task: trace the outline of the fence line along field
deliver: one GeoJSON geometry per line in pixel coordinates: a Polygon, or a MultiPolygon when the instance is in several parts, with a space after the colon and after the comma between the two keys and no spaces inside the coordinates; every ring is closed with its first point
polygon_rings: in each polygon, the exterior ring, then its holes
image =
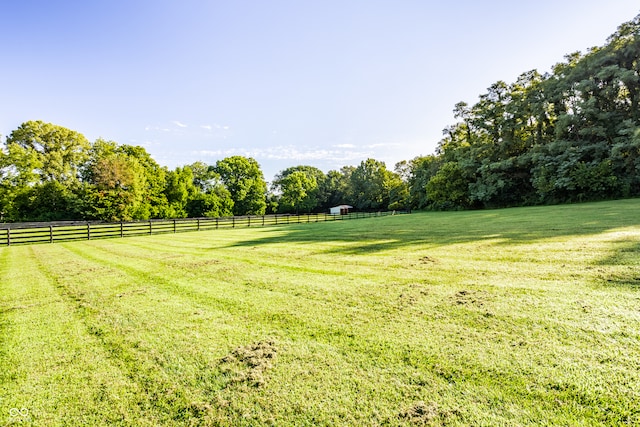
{"type": "MultiPolygon", "coordinates": [[[[67,241],[136,236],[208,230],[223,228],[250,227],[259,227],[354,219],[359,219],[391,215],[395,215],[396,211],[381,211],[379,212],[353,212],[348,214],[336,215],[321,213],[297,214],[279,214],[255,216],[213,217],[200,218],[154,219],[145,221],[111,222],[66,221],[44,223],[20,223],[16,224],[8,223],[0,224],[0,245],[6,245],[61,242],[67,241]]],[[[397,213],[406,213],[404,210],[397,213]]]]}
{"type": "Polygon", "coordinates": [[[640,216],[640,199],[588,204],[466,212],[428,213],[277,227],[224,229],[189,233],[1,247],[0,252],[0,425],[94,426],[166,426],[501,425],[631,426],[640,424],[640,216]]]}

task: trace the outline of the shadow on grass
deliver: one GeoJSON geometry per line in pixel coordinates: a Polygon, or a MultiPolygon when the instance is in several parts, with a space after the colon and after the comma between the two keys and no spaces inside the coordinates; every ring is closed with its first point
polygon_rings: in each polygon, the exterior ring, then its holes
{"type": "MultiPolygon", "coordinates": [[[[534,244],[542,241],[574,236],[593,236],[626,228],[640,227],[640,199],[556,206],[518,208],[483,211],[453,212],[419,212],[415,214],[327,223],[294,225],[286,228],[264,229],[254,234],[255,238],[239,241],[230,246],[251,247],[268,244],[313,244],[317,246],[326,243],[326,249],[320,252],[352,255],[377,253],[416,246],[434,247],[485,241],[493,245],[511,245],[534,244]]],[[[632,232],[628,237],[612,243],[612,252],[598,263],[602,265],[617,265],[629,263],[640,257],[640,244],[636,232],[632,232]]],[[[612,284],[640,286],[640,274],[631,273],[606,279],[612,284]]]]}
{"type": "Polygon", "coordinates": [[[622,237],[611,242],[611,249],[610,254],[597,262],[596,265],[606,267],[623,267],[600,277],[603,281],[610,285],[630,287],[640,290],[640,241],[636,238],[634,241],[629,238],[622,237]]]}
{"type": "Polygon", "coordinates": [[[527,244],[560,237],[596,235],[624,227],[640,226],[640,199],[572,205],[520,208],[485,211],[451,212],[420,212],[408,215],[314,224],[293,225],[285,229],[277,228],[261,230],[257,238],[236,242],[232,246],[255,246],[264,244],[342,242],[347,244],[329,248],[327,252],[352,253],[370,253],[395,249],[418,244],[438,246],[489,240],[504,244],[527,244]]]}

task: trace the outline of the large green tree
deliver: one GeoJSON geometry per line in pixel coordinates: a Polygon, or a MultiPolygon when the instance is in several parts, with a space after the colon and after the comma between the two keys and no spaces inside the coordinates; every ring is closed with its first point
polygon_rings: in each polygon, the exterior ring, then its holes
{"type": "Polygon", "coordinates": [[[193,172],[188,165],[183,167],[178,167],[174,170],[166,173],[166,181],[165,194],[171,209],[170,217],[188,217],[187,204],[200,190],[195,186],[193,172]]]}
{"type": "Polygon", "coordinates": [[[388,170],[384,162],[369,158],[356,167],[350,177],[351,187],[353,194],[353,206],[359,209],[365,210],[378,209],[387,209],[391,202],[390,191],[394,186],[399,185],[400,178],[393,172],[388,170]]]}
{"type": "Polygon", "coordinates": [[[3,218],[11,221],[32,220],[74,219],[80,215],[79,193],[81,188],[80,170],[88,155],[89,142],[82,134],[60,126],[40,121],[29,121],[22,124],[8,136],[5,142],[0,159],[0,208],[3,218]]]}
{"type": "Polygon", "coordinates": [[[276,175],[272,184],[273,191],[280,195],[279,204],[279,212],[311,212],[319,209],[324,201],[325,195],[322,191],[324,182],[326,178],[324,173],[318,168],[311,166],[294,166],[286,169],[276,175]]]}
{"type": "Polygon", "coordinates": [[[200,190],[205,193],[220,184],[220,176],[215,172],[214,167],[200,161],[197,161],[187,166],[191,169],[193,176],[193,184],[200,190]]]}
{"type": "Polygon", "coordinates": [[[353,191],[351,185],[351,176],[355,168],[352,166],[345,166],[338,170],[332,170],[327,173],[325,180],[321,183],[320,193],[323,194],[324,203],[320,204],[320,208],[325,211],[332,207],[344,204],[349,204],[353,203],[353,191]]]}
{"type": "Polygon", "coordinates": [[[167,171],[156,163],[143,147],[120,145],[113,141],[98,139],[91,145],[88,158],[82,169],[82,177],[85,185],[83,192],[86,202],[84,210],[86,217],[107,220],[119,220],[142,219],[172,217],[175,213],[170,206],[165,193],[166,187],[165,175],[167,171]]]}
{"type": "Polygon", "coordinates": [[[113,152],[100,157],[91,163],[89,174],[90,180],[84,191],[86,203],[85,211],[86,217],[110,221],[122,221],[136,219],[141,219],[140,214],[146,193],[146,181],[143,169],[137,160],[121,152],[113,152]]]}
{"type": "Polygon", "coordinates": [[[233,215],[233,200],[230,193],[222,183],[219,175],[215,172],[214,167],[201,162],[196,162],[187,166],[192,170],[194,190],[186,203],[186,210],[189,217],[220,217],[233,215]]]}
{"type": "Polygon", "coordinates": [[[410,206],[419,209],[429,208],[430,202],[427,196],[427,184],[437,172],[440,166],[440,158],[434,155],[428,156],[420,156],[413,159],[409,162],[409,173],[407,179],[409,190],[409,196],[410,206]]]}
{"type": "Polygon", "coordinates": [[[262,172],[258,163],[255,159],[241,156],[231,156],[216,162],[214,169],[229,192],[233,201],[233,215],[264,215],[266,208],[266,200],[267,186],[262,172]]]}
{"type": "Polygon", "coordinates": [[[295,171],[278,180],[278,184],[281,190],[280,206],[281,210],[290,210],[298,214],[300,210],[309,212],[316,207],[317,203],[310,195],[317,190],[317,183],[313,177],[308,177],[303,171],[295,171]]]}
{"type": "Polygon", "coordinates": [[[6,153],[16,184],[21,186],[31,184],[55,181],[69,188],[78,184],[80,168],[87,158],[90,145],[88,141],[82,134],[60,126],[40,121],[29,121],[20,125],[18,129],[12,131],[6,142],[6,153]]]}

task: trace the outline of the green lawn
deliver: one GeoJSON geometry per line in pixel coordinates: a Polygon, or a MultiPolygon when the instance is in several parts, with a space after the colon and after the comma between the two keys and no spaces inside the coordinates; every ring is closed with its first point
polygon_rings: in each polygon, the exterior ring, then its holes
{"type": "Polygon", "coordinates": [[[640,425],[640,199],[590,204],[452,213],[418,213],[380,218],[266,228],[235,229],[130,238],[0,248],[0,425],[76,426],[241,425],[313,426],[322,425],[485,425],[490,426],[549,425],[640,425]]]}

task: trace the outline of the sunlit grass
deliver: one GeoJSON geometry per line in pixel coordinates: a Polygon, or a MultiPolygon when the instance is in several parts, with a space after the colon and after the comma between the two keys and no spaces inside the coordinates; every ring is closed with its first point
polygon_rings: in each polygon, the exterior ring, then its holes
{"type": "Polygon", "coordinates": [[[640,200],[578,205],[454,213],[425,213],[333,223],[305,224],[276,228],[223,230],[134,238],[1,248],[0,258],[0,422],[42,425],[635,425],[640,423],[640,228],[640,200]]]}

